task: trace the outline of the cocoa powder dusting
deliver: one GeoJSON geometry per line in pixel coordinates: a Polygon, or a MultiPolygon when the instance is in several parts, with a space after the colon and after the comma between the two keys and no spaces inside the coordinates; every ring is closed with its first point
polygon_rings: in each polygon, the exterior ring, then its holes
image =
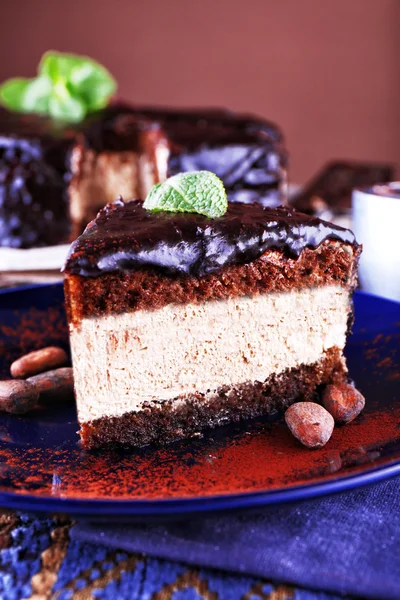
{"type": "MultiPolygon", "coordinates": [[[[58,497],[97,499],[115,498],[130,500],[177,498],[187,498],[204,495],[209,496],[226,493],[240,493],[274,489],[324,480],[337,476],[338,470],[344,475],[359,473],[365,463],[373,463],[377,467],[392,462],[396,456],[400,459],[400,406],[394,406],[389,410],[373,410],[363,414],[355,421],[344,427],[335,429],[334,435],[324,447],[310,451],[299,444],[292,436],[282,419],[272,424],[259,419],[246,426],[219,430],[203,438],[175,444],[162,448],[128,452],[110,450],[85,453],[77,446],[66,448],[0,448],[0,459],[4,467],[4,476],[16,493],[58,497]],[[392,448],[390,455],[386,456],[388,448],[392,448]],[[392,450],[397,443],[397,454],[392,450]]],[[[4,489],[4,483],[0,483],[0,489],[4,489]]]]}

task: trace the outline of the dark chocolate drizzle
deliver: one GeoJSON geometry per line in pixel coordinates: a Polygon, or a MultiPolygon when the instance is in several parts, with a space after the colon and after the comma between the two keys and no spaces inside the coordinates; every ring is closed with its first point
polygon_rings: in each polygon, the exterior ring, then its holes
{"type": "Polygon", "coordinates": [[[226,265],[248,263],[258,258],[268,249],[276,249],[297,258],[305,247],[316,248],[327,239],[336,240],[349,244],[356,244],[354,235],[351,231],[285,207],[265,208],[256,204],[231,204],[223,217],[213,220],[195,213],[153,213],[144,209],[140,200],[134,200],[125,204],[122,199],[102,209],[95,220],[90,223],[83,234],[72,244],[64,269],[65,273],[86,276],[96,276],[115,271],[142,268],[159,269],[169,275],[181,275],[204,276],[222,269],[226,265]]]}

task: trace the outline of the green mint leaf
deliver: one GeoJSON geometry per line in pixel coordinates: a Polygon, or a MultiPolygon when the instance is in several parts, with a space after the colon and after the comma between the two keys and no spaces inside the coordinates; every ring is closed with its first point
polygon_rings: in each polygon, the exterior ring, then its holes
{"type": "Polygon", "coordinates": [[[2,105],[11,110],[19,112],[24,111],[23,103],[26,90],[31,80],[24,78],[12,78],[3,83],[0,87],[0,100],[2,105]]]}
{"type": "Polygon", "coordinates": [[[104,108],[117,88],[116,82],[109,72],[101,65],[90,58],[57,52],[47,52],[42,58],[38,70],[38,76],[32,79],[18,78],[11,79],[0,85],[0,103],[11,110],[27,113],[31,112],[48,115],[55,119],[70,122],[78,122],[84,119],[87,113],[104,108]]]}
{"type": "Polygon", "coordinates": [[[48,77],[40,76],[28,81],[22,101],[22,108],[24,112],[36,112],[42,114],[48,114],[49,106],[49,100],[52,90],[51,82],[48,77]]]}
{"type": "Polygon", "coordinates": [[[72,73],[75,69],[88,62],[92,62],[92,59],[85,57],[72,54],[58,52],[56,51],[48,51],[42,56],[38,69],[38,74],[48,76],[55,84],[60,80],[69,81],[72,73]]]}
{"type": "Polygon", "coordinates": [[[213,173],[208,171],[195,171],[175,175],[164,182],[153,187],[146,199],[143,205],[145,209],[157,212],[161,211],[178,212],[192,212],[204,215],[210,218],[217,218],[224,215],[228,207],[227,195],[222,181],[213,173]]]}
{"type": "Polygon", "coordinates": [[[48,113],[48,102],[51,91],[51,84],[47,77],[39,77],[34,79],[17,78],[8,80],[0,88],[0,100],[3,105],[12,110],[19,112],[37,112],[43,114],[48,113]]]}
{"type": "Polygon", "coordinates": [[[60,79],[67,79],[68,74],[66,71],[64,74],[60,72],[62,65],[62,61],[57,58],[57,53],[50,52],[46,52],[42,57],[38,67],[38,75],[48,77],[53,84],[56,83],[60,79]]]}
{"type": "Polygon", "coordinates": [[[67,93],[62,95],[54,93],[50,96],[48,108],[50,116],[56,120],[71,122],[80,122],[85,118],[87,111],[84,102],[78,98],[73,97],[67,90],[67,93]]]}
{"type": "Polygon", "coordinates": [[[110,98],[116,91],[117,85],[114,79],[106,69],[94,61],[90,61],[85,64],[78,67],[72,72],[70,83],[73,93],[78,95],[85,101],[88,111],[99,110],[107,105],[110,98]]]}
{"type": "Polygon", "coordinates": [[[162,183],[158,183],[153,186],[144,202],[143,206],[148,210],[154,210],[153,206],[154,207],[156,207],[158,203],[158,198],[160,193],[162,193],[160,188],[163,184],[162,183]]]}
{"type": "Polygon", "coordinates": [[[67,54],[56,52],[47,52],[42,59],[39,68],[39,73],[50,78],[54,85],[62,81],[68,88],[72,96],[77,97],[85,103],[88,112],[100,109],[107,105],[110,98],[115,92],[117,88],[116,82],[107,69],[92,59],[75,55],[67,54]]]}

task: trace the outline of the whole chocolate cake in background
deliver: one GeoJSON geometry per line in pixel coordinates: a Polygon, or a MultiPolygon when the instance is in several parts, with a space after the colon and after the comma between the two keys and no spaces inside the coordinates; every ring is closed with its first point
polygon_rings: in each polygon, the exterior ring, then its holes
{"type": "MultiPolygon", "coordinates": [[[[178,173],[202,170],[214,172],[223,182],[230,202],[250,203],[257,202],[264,206],[274,206],[287,203],[287,175],[288,157],[280,127],[263,119],[222,109],[180,109],[134,106],[112,101],[118,84],[103,66],[89,58],[56,52],[46,52],[39,65],[37,77],[32,79],[14,78],[0,85],[0,102],[6,108],[0,108],[0,247],[30,248],[67,243],[76,238],[102,207],[120,195],[127,199],[146,197],[152,186],[178,173]]],[[[330,220],[349,213],[349,200],[353,187],[383,183],[393,178],[392,166],[337,162],[329,165],[289,200],[297,209],[330,220]]]]}
{"type": "Polygon", "coordinates": [[[49,118],[34,114],[21,114],[0,108],[0,245],[19,248],[51,245],[69,242],[77,236],[104,205],[113,201],[119,193],[126,198],[145,197],[153,185],[176,173],[206,168],[220,176],[226,187],[230,201],[248,202],[259,201],[265,205],[276,205],[286,201],[287,157],[281,132],[276,126],[264,120],[223,110],[184,110],[136,108],[123,104],[115,104],[92,114],[79,124],[61,125],[49,118]]]}

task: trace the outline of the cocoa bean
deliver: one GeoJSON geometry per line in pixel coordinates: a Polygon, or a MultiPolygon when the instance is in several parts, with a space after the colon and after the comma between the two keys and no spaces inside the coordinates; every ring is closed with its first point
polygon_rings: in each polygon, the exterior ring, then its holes
{"type": "Polygon", "coordinates": [[[318,404],[310,402],[299,402],[290,406],[285,413],[285,420],[292,434],[304,445],[310,448],[317,448],[325,445],[331,437],[334,427],[334,419],[327,410],[318,404]]]}
{"type": "Polygon", "coordinates": [[[339,384],[334,384],[326,386],[322,396],[322,404],[329,412],[333,417],[336,423],[341,424],[346,424],[356,418],[365,407],[365,399],[361,393],[354,387],[347,383],[343,383],[339,384]]]}
{"type": "Polygon", "coordinates": [[[31,352],[21,357],[12,363],[10,370],[13,377],[25,379],[29,377],[49,370],[58,367],[62,367],[68,364],[68,355],[61,347],[51,346],[31,352]]]}
{"type": "Polygon", "coordinates": [[[56,401],[65,401],[73,398],[73,369],[66,367],[45,372],[34,376],[27,379],[27,381],[37,389],[39,393],[39,401],[47,401],[52,398],[56,401]]]}
{"type": "Polygon", "coordinates": [[[38,404],[39,392],[31,383],[24,380],[8,380],[6,381],[0,381],[0,410],[15,414],[23,414],[29,412],[38,404]]]}

